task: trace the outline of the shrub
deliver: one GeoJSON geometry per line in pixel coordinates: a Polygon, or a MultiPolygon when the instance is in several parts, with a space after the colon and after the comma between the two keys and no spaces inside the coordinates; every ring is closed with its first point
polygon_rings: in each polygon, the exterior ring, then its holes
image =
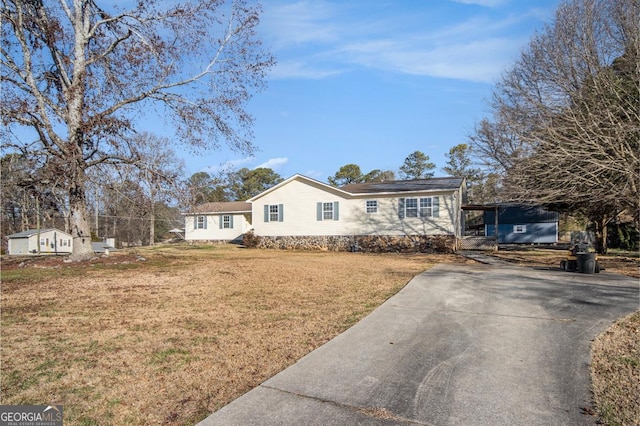
{"type": "Polygon", "coordinates": [[[260,242],[260,237],[255,235],[253,230],[249,230],[251,231],[246,232],[243,237],[243,245],[247,248],[257,248],[260,242]]]}

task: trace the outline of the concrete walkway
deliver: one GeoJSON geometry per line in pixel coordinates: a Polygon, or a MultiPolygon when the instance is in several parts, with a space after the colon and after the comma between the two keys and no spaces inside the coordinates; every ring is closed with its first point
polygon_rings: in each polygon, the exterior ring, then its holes
{"type": "Polygon", "coordinates": [[[591,340],[615,321],[639,308],[638,280],[606,273],[590,275],[524,268],[501,264],[483,265],[439,265],[417,276],[401,291],[356,325],[291,366],[204,420],[201,425],[593,425],[597,419],[584,413],[584,407],[591,407],[589,369],[591,340]]]}

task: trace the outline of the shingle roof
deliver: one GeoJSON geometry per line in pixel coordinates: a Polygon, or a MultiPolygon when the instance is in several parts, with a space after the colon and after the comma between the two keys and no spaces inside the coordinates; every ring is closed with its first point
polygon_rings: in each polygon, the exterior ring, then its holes
{"type": "Polygon", "coordinates": [[[53,228],[47,228],[45,229],[39,229],[41,230],[34,229],[28,230],[13,234],[7,236],[7,238],[27,238],[38,233],[38,232],[43,233],[45,233],[51,231],[61,232],[65,234],[67,234],[66,232],[58,230],[59,229],[53,228]]]}
{"type": "Polygon", "coordinates": [[[186,214],[203,213],[250,213],[252,209],[250,204],[243,201],[235,201],[233,202],[213,202],[207,203],[197,206],[191,211],[186,214]]]}
{"type": "Polygon", "coordinates": [[[458,189],[462,184],[464,179],[455,177],[447,177],[443,178],[437,178],[410,180],[389,181],[354,184],[349,184],[339,188],[344,191],[355,194],[368,193],[385,193],[402,192],[425,191],[450,190],[458,189]]]}

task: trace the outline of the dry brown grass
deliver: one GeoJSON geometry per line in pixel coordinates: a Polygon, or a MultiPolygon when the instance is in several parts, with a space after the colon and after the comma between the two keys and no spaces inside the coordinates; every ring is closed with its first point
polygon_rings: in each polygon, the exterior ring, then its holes
{"type": "Polygon", "coordinates": [[[454,255],[372,255],[345,253],[249,250],[229,245],[168,247],[141,252],[146,262],[129,255],[111,255],[107,260],[70,266],[57,260],[29,263],[18,269],[10,262],[3,262],[1,361],[1,404],[63,404],[66,425],[147,424],[193,424],[281,370],[352,325],[405,285],[413,276],[436,263],[463,261],[454,255]]]}
{"type": "MultiPolygon", "coordinates": [[[[192,424],[264,381],[359,320],[406,284],[416,274],[439,262],[464,262],[460,257],[449,255],[372,255],[344,253],[248,250],[233,246],[172,246],[139,251],[147,259],[141,262],[135,254],[124,253],[81,264],[63,264],[60,258],[25,262],[20,269],[15,261],[3,261],[0,357],[1,361],[0,394],[1,404],[63,404],[66,425],[144,424],[192,424]]],[[[608,412],[630,412],[639,394],[626,389],[640,386],[638,350],[640,346],[640,314],[610,328],[594,346],[593,382],[605,384],[607,398],[596,402],[608,412]]],[[[563,253],[533,251],[498,253],[523,266],[558,266],[563,253]]],[[[638,277],[638,258],[618,257],[604,263],[607,270],[638,277]]],[[[614,417],[604,417],[611,424],[618,424],[614,417]]]]}
{"type": "Polygon", "coordinates": [[[603,423],[609,425],[640,425],[640,311],[618,321],[608,330],[600,335],[594,342],[592,346],[592,362],[591,367],[594,399],[603,423]]]}

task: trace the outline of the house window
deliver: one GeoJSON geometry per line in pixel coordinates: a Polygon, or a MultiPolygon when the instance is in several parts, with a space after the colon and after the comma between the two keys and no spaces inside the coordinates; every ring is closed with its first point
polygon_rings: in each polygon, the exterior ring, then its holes
{"type": "Polygon", "coordinates": [[[317,221],[329,220],[333,220],[335,221],[339,220],[339,202],[317,202],[317,221]]]}
{"type": "Polygon", "coordinates": [[[277,205],[270,205],[269,208],[269,220],[273,222],[276,221],[278,221],[279,215],[279,206],[277,205]]]}
{"type": "Polygon", "coordinates": [[[283,204],[276,204],[274,205],[264,205],[264,222],[283,222],[284,218],[283,211],[284,213],[284,208],[283,204]]]}
{"type": "Polygon", "coordinates": [[[195,229],[206,229],[206,216],[197,216],[195,222],[195,229]]]}
{"type": "Polygon", "coordinates": [[[367,200],[366,203],[366,213],[370,214],[377,213],[378,211],[378,204],[377,200],[367,200]]]}
{"type": "Polygon", "coordinates": [[[432,217],[432,198],[420,198],[420,212],[419,210],[420,217],[432,217]]]}
{"type": "Polygon", "coordinates": [[[405,200],[405,217],[418,217],[418,199],[416,198],[409,198],[405,200]]]}
{"type": "Polygon", "coordinates": [[[40,243],[41,247],[42,246],[46,245],[45,240],[44,238],[41,238],[40,243]]]}
{"type": "Polygon", "coordinates": [[[398,212],[400,219],[407,218],[416,218],[439,217],[439,197],[423,197],[421,198],[400,198],[399,203],[398,212]]]}
{"type": "Polygon", "coordinates": [[[231,215],[223,215],[222,218],[222,228],[225,229],[231,229],[232,227],[232,222],[231,215]]]}
{"type": "Polygon", "coordinates": [[[327,203],[323,203],[323,220],[333,220],[333,204],[334,203],[331,202],[327,203]]]}
{"type": "Polygon", "coordinates": [[[513,232],[516,233],[526,233],[526,225],[514,225],[513,228],[513,232]]]}

